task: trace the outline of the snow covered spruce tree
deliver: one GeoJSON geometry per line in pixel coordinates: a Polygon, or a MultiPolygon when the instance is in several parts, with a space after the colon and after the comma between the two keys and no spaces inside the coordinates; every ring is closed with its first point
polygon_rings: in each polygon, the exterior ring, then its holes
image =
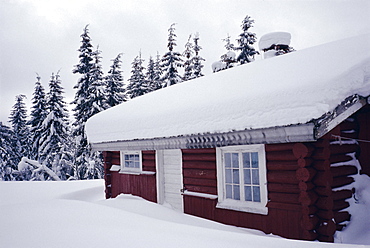
{"type": "Polygon", "coordinates": [[[150,92],[150,90],[149,86],[145,77],[144,71],[145,69],[143,65],[143,61],[145,61],[141,58],[141,54],[140,52],[139,56],[135,57],[132,63],[131,77],[127,80],[130,82],[127,87],[127,95],[128,95],[130,99],[143,95],[149,92],[150,92]]]}
{"type": "Polygon", "coordinates": [[[77,90],[75,96],[75,100],[71,103],[76,105],[74,109],[73,108],[75,119],[73,133],[76,141],[76,145],[74,159],[74,163],[77,179],[83,179],[100,178],[102,175],[102,162],[99,156],[91,152],[91,149],[88,143],[85,131],[85,122],[94,114],[96,109],[104,109],[99,104],[99,100],[94,98],[91,92],[97,92],[96,86],[93,81],[96,77],[94,73],[96,66],[94,62],[94,57],[96,63],[96,52],[93,52],[93,47],[91,43],[91,39],[89,35],[88,26],[86,26],[82,35],[81,36],[82,39],[80,48],[78,50],[80,53],[79,57],[81,62],[75,66],[73,73],[79,73],[81,76],[74,88],[77,90]]]}
{"type": "Polygon", "coordinates": [[[236,60],[236,55],[234,51],[232,51],[236,49],[235,48],[234,44],[231,43],[230,38],[231,38],[229,34],[226,35],[228,36],[224,39],[221,40],[227,43],[223,46],[226,48],[227,52],[219,57],[222,59],[219,61],[217,61],[212,64],[212,68],[213,72],[217,72],[223,70],[234,67],[234,65],[237,61],[236,60]]]}
{"type": "Polygon", "coordinates": [[[32,147],[31,155],[30,159],[39,160],[39,155],[40,139],[42,135],[42,124],[45,119],[47,115],[47,102],[44,87],[40,83],[41,77],[37,74],[37,80],[35,84],[35,87],[33,95],[32,104],[33,104],[31,110],[30,119],[28,123],[30,127],[30,131],[31,137],[30,136],[32,147]]]}
{"type": "Polygon", "coordinates": [[[185,50],[182,55],[186,58],[185,59],[183,66],[184,66],[184,70],[183,81],[185,81],[189,80],[193,78],[193,65],[192,60],[194,52],[193,49],[193,45],[191,42],[191,36],[190,34],[187,42],[185,45],[185,50]]]}
{"type": "Polygon", "coordinates": [[[254,55],[256,54],[260,54],[256,51],[252,45],[256,42],[257,38],[255,33],[249,32],[249,28],[253,27],[254,20],[249,16],[247,15],[242,22],[242,32],[237,40],[239,46],[234,48],[237,50],[240,50],[240,54],[238,55],[237,60],[240,64],[248,63],[254,61],[254,55]]]}
{"type": "Polygon", "coordinates": [[[11,129],[7,126],[0,122],[0,181],[9,181],[14,180],[15,176],[13,173],[16,169],[17,168],[17,164],[19,161],[19,157],[14,146],[16,142],[14,138],[14,134],[11,129]]]}
{"type": "Polygon", "coordinates": [[[27,97],[21,94],[16,96],[16,102],[13,106],[10,117],[10,121],[12,128],[15,143],[13,147],[14,147],[17,154],[16,162],[18,163],[22,157],[27,157],[28,159],[31,155],[30,134],[28,125],[27,124],[27,112],[26,107],[23,99],[27,97]]]}
{"type": "Polygon", "coordinates": [[[124,88],[123,77],[121,67],[122,62],[121,59],[122,53],[121,53],[116,56],[116,58],[112,60],[114,62],[111,66],[107,76],[105,77],[106,85],[106,100],[108,107],[112,107],[126,101],[125,89],[124,88]]]}
{"type": "Polygon", "coordinates": [[[176,41],[175,26],[174,28],[175,24],[176,23],[172,24],[168,30],[169,31],[168,40],[168,44],[167,46],[169,50],[167,53],[165,53],[162,59],[162,64],[163,72],[164,74],[162,78],[164,85],[164,87],[166,87],[179,83],[183,81],[180,75],[179,76],[178,68],[183,66],[181,56],[182,55],[178,52],[173,51],[174,47],[175,45],[176,47],[176,41]]]}
{"type": "MultiPolygon", "coordinates": [[[[39,162],[49,168],[61,178],[65,180],[69,178],[72,174],[72,168],[63,168],[60,163],[61,158],[63,155],[61,150],[66,150],[69,145],[68,140],[70,133],[68,117],[68,113],[64,99],[63,93],[64,93],[59,74],[57,73],[56,75],[52,74],[49,84],[49,91],[47,97],[47,111],[48,113],[42,124],[41,131],[41,136],[39,140],[40,145],[39,150],[39,162]]],[[[42,179],[47,180],[47,177],[42,179]]]]}
{"type": "Polygon", "coordinates": [[[199,53],[202,48],[198,43],[199,39],[199,35],[200,34],[196,33],[193,39],[194,42],[193,49],[195,53],[194,57],[192,58],[193,70],[193,74],[192,78],[197,78],[205,75],[202,73],[202,69],[204,66],[201,62],[206,60],[200,56],[199,53]]]}
{"type": "Polygon", "coordinates": [[[161,72],[159,64],[159,56],[157,56],[157,61],[154,61],[152,57],[153,56],[150,56],[147,67],[146,74],[146,80],[148,87],[149,91],[154,91],[158,89],[162,88],[161,79],[160,81],[161,73],[161,72]]]}

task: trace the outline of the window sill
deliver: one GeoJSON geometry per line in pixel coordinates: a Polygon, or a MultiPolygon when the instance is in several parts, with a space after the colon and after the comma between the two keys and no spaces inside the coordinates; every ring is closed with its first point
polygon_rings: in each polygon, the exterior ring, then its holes
{"type": "Polygon", "coordinates": [[[124,174],[137,175],[155,175],[156,173],[157,172],[147,171],[121,171],[123,170],[119,171],[120,174],[124,174]]]}
{"type": "Polygon", "coordinates": [[[268,213],[268,208],[264,206],[261,205],[263,204],[251,203],[239,201],[225,200],[225,201],[217,203],[216,208],[218,208],[232,210],[243,212],[253,213],[258,214],[267,215],[268,213]]]}

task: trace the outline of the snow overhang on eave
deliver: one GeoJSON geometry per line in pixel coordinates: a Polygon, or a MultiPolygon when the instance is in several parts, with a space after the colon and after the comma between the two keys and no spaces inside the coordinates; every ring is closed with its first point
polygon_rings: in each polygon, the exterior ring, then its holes
{"type": "Polygon", "coordinates": [[[221,147],[225,146],[238,145],[259,144],[276,143],[303,142],[315,141],[314,135],[315,123],[308,123],[306,124],[302,124],[279,127],[237,131],[223,133],[205,134],[201,134],[173,137],[159,138],[135,140],[123,141],[117,141],[97,143],[91,143],[92,150],[99,151],[139,150],[150,150],[173,149],[185,149],[208,148],[221,147]]]}
{"type": "Polygon", "coordinates": [[[369,97],[364,97],[357,95],[353,95],[348,97],[337,106],[332,112],[328,112],[318,119],[313,121],[315,124],[315,128],[314,135],[315,139],[319,139],[337,126],[342,122],[348,118],[367,104],[369,97]]]}

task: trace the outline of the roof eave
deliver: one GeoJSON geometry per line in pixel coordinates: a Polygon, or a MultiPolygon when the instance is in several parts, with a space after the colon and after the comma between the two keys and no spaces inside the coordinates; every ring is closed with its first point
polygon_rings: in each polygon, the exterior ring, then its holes
{"type": "Polygon", "coordinates": [[[314,132],[315,127],[314,123],[308,123],[306,124],[302,124],[286,126],[248,130],[225,132],[227,133],[214,133],[190,135],[174,137],[168,137],[148,139],[121,141],[104,142],[91,144],[92,149],[96,151],[107,151],[130,150],[150,150],[173,149],[182,149],[209,148],[236,145],[261,144],[279,143],[298,142],[306,142],[315,141],[314,132]]]}

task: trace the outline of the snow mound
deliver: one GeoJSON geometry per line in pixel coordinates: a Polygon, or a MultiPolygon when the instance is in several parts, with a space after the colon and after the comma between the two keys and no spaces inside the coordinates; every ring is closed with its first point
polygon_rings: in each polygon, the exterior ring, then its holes
{"type": "Polygon", "coordinates": [[[259,49],[261,50],[270,48],[273,45],[288,45],[289,47],[291,40],[291,34],[287,32],[272,32],[262,36],[259,41],[259,49]]]}
{"type": "Polygon", "coordinates": [[[324,114],[335,109],[341,102],[349,96],[356,94],[366,97],[370,95],[370,34],[367,34],[314,47],[266,60],[262,60],[225,70],[146,94],[99,113],[88,120],[86,124],[86,129],[89,141],[93,143],[166,137],[210,133],[218,133],[250,129],[254,129],[303,124],[320,117],[324,114]],[[350,48],[350,52],[343,53],[350,48]]]}

